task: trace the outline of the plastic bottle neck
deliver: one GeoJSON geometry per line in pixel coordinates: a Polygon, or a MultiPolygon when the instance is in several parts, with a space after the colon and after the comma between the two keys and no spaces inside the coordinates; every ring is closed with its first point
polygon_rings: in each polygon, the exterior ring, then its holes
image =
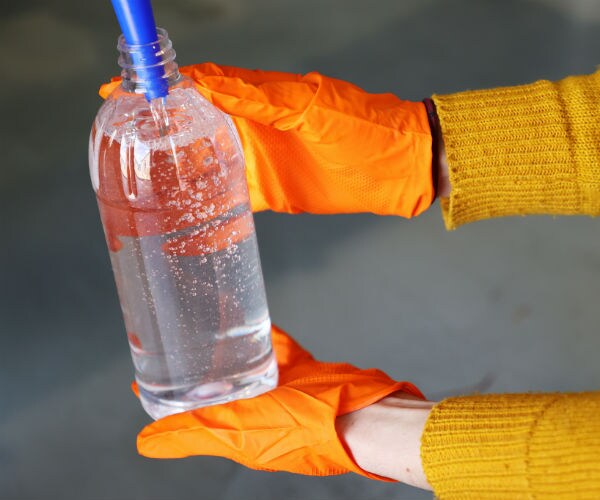
{"type": "Polygon", "coordinates": [[[157,85],[167,88],[172,86],[179,82],[182,78],[175,60],[176,53],[170,40],[167,31],[161,28],[157,28],[158,38],[157,42],[143,45],[131,45],[127,44],[123,35],[119,37],[117,47],[120,53],[118,63],[121,68],[122,84],[123,89],[129,92],[144,93],[149,100],[154,97],[153,92],[156,92],[157,85]]]}

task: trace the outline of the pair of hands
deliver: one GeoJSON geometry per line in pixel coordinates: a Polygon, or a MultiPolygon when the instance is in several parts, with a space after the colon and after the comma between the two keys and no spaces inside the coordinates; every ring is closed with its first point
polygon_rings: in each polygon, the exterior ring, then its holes
{"type": "MultiPolygon", "coordinates": [[[[313,73],[304,76],[284,73],[252,71],[206,63],[182,69],[206,98],[233,118],[243,143],[251,202],[254,211],[269,209],[289,213],[305,212],[321,214],[367,212],[408,217],[420,214],[430,206],[434,197],[432,174],[432,138],[424,104],[403,101],[390,94],[369,94],[352,84],[313,73]]],[[[158,458],[174,458],[195,455],[222,455],[254,469],[279,470],[314,475],[330,475],[351,471],[373,478],[386,479],[367,472],[356,464],[336,431],[337,418],[364,408],[398,391],[420,400],[424,396],[412,384],[394,381],[377,369],[361,370],[347,364],[319,362],[280,329],[273,327],[273,344],[280,371],[279,385],[275,390],[257,397],[170,416],[149,425],[138,435],[138,450],[142,455],[158,458]]],[[[102,87],[100,93],[104,98],[119,84],[115,81],[102,87]]]]}

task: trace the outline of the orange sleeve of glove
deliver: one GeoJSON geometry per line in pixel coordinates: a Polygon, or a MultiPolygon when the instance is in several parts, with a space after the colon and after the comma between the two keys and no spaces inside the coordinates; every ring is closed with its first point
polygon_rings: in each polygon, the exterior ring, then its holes
{"type": "MultiPolygon", "coordinates": [[[[305,75],[247,70],[205,63],[182,68],[181,72],[193,79],[199,91],[210,101],[233,118],[243,142],[252,207],[256,211],[268,209],[292,213],[305,212],[321,214],[368,212],[383,215],[415,216],[426,210],[435,198],[432,177],[432,139],[425,108],[422,103],[404,101],[391,94],[370,94],[352,84],[313,72],[305,75]]],[[[100,95],[107,96],[114,83],[102,87],[100,95]]]]}
{"type": "Polygon", "coordinates": [[[364,471],[356,464],[337,435],[335,424],[336,417],[365,407],[397,391],[402,391],[423,398],[419,390],[410,383],[394,381],[384,373],[375,369],[362,370],[348,364],[319,362],[280,329],[273,327],[273,344],[280,370],[279,385],[276,389],[257,397],[172,415],[148,425],[138,435],[138,450],[143,455],[154,458],[177,458],[195,455],[209,455],[226,457],[251,468],[272,471],[285,471],[302,474],[323,476],[353,472],[375,479],[387,480],[364,471]]]}

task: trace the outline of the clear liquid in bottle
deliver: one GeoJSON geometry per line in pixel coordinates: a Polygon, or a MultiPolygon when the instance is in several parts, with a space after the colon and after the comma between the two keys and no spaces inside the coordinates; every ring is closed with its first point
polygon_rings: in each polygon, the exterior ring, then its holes
{"type": "Polygon", "coordinates": [[[103,224],[135,369],[142,405],[154,419],[194,408],[257,395],[274,387],[277,382],[277,368],[271,345],[269,316],[254,226],[245,177],[243,156],[236,130],[230,119],[205,100],[188,80],[180,77],[170,86],[168,96],[148,103],[142,94],[118,87],[98,112],[90,138],[90,170],[103,224]]]}

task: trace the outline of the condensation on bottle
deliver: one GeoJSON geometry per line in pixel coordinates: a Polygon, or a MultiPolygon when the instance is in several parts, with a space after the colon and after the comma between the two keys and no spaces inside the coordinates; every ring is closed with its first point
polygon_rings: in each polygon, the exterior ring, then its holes
{"type": "Polygon", "coordinates": [[[245,175],[243,154],[236,129],[230,118],[207,101],[177,69],[171,42],[163,29],[158,32],[169,92],[167,96],[148,102],[144,96],[144,84],[131,57],[131,50],[121,37],[119,44],[123,80],[102,105],[92,126],[89,149],[90,172],[106,238],[143,407],[155,419],[199,407],[255,396],[273,388],[277,382],[277,367],[271,344],[269,314],[245,175]]]}

